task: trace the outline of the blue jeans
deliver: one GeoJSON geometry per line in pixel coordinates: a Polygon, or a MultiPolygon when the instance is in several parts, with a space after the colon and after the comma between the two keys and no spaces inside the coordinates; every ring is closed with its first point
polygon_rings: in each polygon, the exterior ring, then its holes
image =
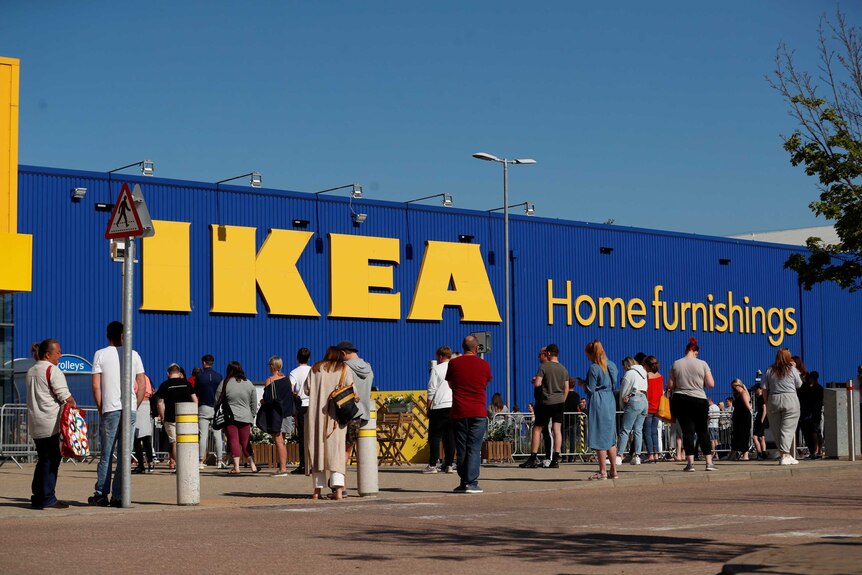
{"type": "Polygon", "coordinates": [[[651,454],[656,454],[659,452],[658,429],[658,425],[659,421],[655,414],[650,414],[648,413],[644,421],[643,428],[643,433],[645,437],[646,451],[651,454]]]}
{"type": "MultiPolygon", "coordinates": [[[[114,474],[112,484],[112,461],[116,449],[118,463],[123,457],[130,458],[132,451],[132,443],[125,445],[119,445],[119,430],[122,410],[117,410],[102,414],[100,418],[100,429],[101,455],[97,470],[97,480],[95,486],[95,493],[100,496],[107,496],[110,491],[114,499],[122,499],[122,486],[118,478],[118,474],[114,474]]],[[[132,410],[130,426],[134,428],[136,421],[136,412],[132,410]]]]}
{"type": "Polygon", "coordinates": [[[630,434],[634,432],[634,453],[636,454],[640,452],[642,448],[642,432],[644,419],[647,413],[648,403],[645,395],[641,394],[637,394],[630,397],[625,406],[625,410],[622,417],[621,430],[617,446],[617,452],[621,454],[626,447],[630,434]]]}
{"type": "Polygon", "coordinates": [[[40,508],[53,505],[57,502],[55,491],[58,475],[58,471],[61,461],[59,433],[47,438],[34,439],[38,457],[31,485],[32,494],[31,499],[32,506],[40,508]]]}
{"type": "Polygon", "coordinates": [[[453,419],[457,455],[457,469],[462,486],[477,485],[481,462],[481,447],[487,427],[487,417],[475,417],[469,418],[453,419]]]}

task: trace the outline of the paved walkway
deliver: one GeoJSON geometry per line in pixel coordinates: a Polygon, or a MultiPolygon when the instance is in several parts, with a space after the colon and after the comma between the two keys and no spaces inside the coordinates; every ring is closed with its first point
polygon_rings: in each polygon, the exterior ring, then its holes
{"type": "MultiPolygon", "coordinates": [[[[211,467],[201,472],[201,505],[193,507],[176,507],[176,476],[168,472],[164,465],[153,474],[135,475],[132,480],[132,507],[128,509],[92,508],[85,504],[95,481],[95,463],[62,464],[57,495],[72,506],[64,511],[34,511],[28,505],[33,466],[27,464],[21,470],[12,462],[6,462],[0,469],[0,524],[9,527],[27,518],[44,520],[66,516],[91,517],[97,522],[119,514],[165,512],[174,517],[191,517],[184,514],[212,510],[230,513],[256,508],[306,506],[310,503],[310,478],[302,476],[275,477],[269,469],[253,475],[246,469],[241,476],[230,476],[211,467]]],[[[740,482],[762,479],[772,481],[794,477],[811,478],[820,484],[830,475],[854,475],[862,470],[862,464],[839,461],[804,461],[796,466],[779,466],[774,462],[720,462],[716,472],[706,472],[701,461],[695,473],[683,473],[680,463],[663,463],[656,465],[622,466],[619,480],[589,481],[588,477],[595,471],[595,464],[564,464],[558,469],[520,469],[514,464],[486,465],[482,467],[480,482],[486,494],[512,494],[566,490],[584,491],[626,488],[621,494],[645,485],[655,489],[670,488],[708,490],[711,484],[718,488],[740,482]]],[[[725,566],[724,573],[857,573],[862,562],[862,546],[853,541],[831,540],[813,545],[792,545],[737,557],[725,566]]],[[[422,466],[382,467],[379,473],[380,493],[374,498],[357,498],[355,468],[348,472],[349,501],[355,504],[395,502],[407,504],[411,501],[470,496],[452,494],[450,490],[458,484],[457,475],[421,473],[422,466]]],[[[842,537],[838,532],[829,536],[842,537]]]]}

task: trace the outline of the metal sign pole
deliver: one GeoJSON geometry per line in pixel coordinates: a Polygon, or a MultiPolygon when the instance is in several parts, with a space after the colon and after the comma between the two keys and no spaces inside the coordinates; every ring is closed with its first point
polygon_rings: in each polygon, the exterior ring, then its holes
{"type": "Polygon", "coordinates": [[[133,372],[132,361],[132,345],[133,270],[135,241],[132,237],[127,237],[123,265],[123,308],[122,313],[124,329],[123,352],[123,363],[121,387],[122,414],[121,419],[121,444],[118,450],[118,468],[117,472],[120,476],[122,488],[122,508],[130,508],[131,500],[131,458],[130,447],[132,443],[131,414],[133,372]]]}

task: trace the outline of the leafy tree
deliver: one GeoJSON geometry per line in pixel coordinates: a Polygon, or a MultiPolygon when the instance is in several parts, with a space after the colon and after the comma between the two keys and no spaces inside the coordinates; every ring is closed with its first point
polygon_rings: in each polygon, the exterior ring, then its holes
{"type": "Polygon", "coordinates": [[[768,81],[783,97],[789,106],[789,114],[797,123],[797,129],[788,137],[784,137],[784,148],[789,153],[792,166],[804,165],[806,175],[819,177],[820,199],[808,205],[814,213],[833,221],[840,241],[830,245],[815,237],[807,238],[808,255],[794,254],[785,263],[785,267],[796,271],[803,286],[807,289],[820,282],[832,281],[851,291],[862,289],[862,158],[862,29],[848,25],[843,14],[837,9],[834,23],[824,15],[818,28],[819,65],[816,76],[797,68],[794,62],[794,52],[783,43],[778,46],[775,60],[776,68],[768,81]]]}

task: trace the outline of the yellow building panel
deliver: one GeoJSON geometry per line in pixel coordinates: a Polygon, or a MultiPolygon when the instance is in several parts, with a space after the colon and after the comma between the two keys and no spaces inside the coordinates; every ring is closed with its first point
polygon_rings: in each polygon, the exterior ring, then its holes
{"type": "Polygon", "coordinates": [[[191,312],[190,295],[190,223],[154,220],[153,225],[157,233],[152,237],[146,237],[143,241],[142,276],[142,297],[141,310],[152,310],[182,312],[191,312]]]}
{"type": "Polygon", "coordinates": [[[255,227],[226,226],[210,224],[212,252],[212,266],[211,270],[212,300],[211,313],[256,314],[256,285],[255,274],[256,252],[255,227]]]}
{"type": "Polygon", "coordinates": [[[17,233],[17,197],[18,141],[19,85],[19,60],[0,57],[0,233],[17,233]]]}
{"type": "Polygon", "coordinates": [[[11,292],[28,292],[32,290],[32,235],[0,233],[0,253],[4,254],[3,262],[0,266],[0,293],[11,292]]]}

